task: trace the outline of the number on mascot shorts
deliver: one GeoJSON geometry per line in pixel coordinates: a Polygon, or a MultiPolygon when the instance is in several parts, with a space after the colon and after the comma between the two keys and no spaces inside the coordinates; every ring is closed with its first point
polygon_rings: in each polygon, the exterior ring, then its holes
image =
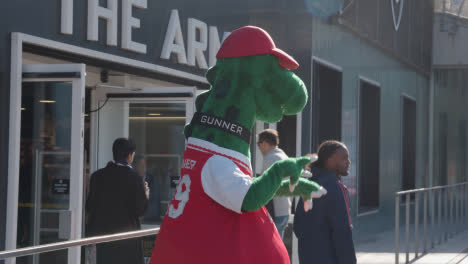
{"type": "Polygon", "coordinates": [[[186,203],[188,202],[191,182],[190,178],[188,174],[185,174],[182,178],[177,187],[175,196],[173,201],[170,203],[168,211],[168,216],[175,219],[176,218],[180,216],[183,212],[186,203]],[[178,201],[178,205],[176,210],[173,203],[178,201]]]}

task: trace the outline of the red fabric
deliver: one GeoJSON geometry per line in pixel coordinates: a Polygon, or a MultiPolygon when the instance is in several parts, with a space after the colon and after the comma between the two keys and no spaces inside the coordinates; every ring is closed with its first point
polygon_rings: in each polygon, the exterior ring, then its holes
{"type": "Polygon", "coordinates": [[[350,215],[350,208],[349,193],[347,188],[344,184],[343,185],[339,179],[337,182],[342,192],[345,202],[348,217],[349,225],[350,223],[350,228],[353,229],[353,226],[350,215]]]}
{"type": "MultiPolygon", "coordinates": [[[[189,197],[182,214],[175,219],[166,214],[157,238],[150,263],[155,264],[188,264],[225,264],[256,264],[260,263],[283,264],[290,264],[287,251],[272,221],[264,207],[257,211],[239,214],[223,207],[204,193],[201,182],[201,170],[209,158],[216,154],[212,152],[200,151],[189,146],[184,154],[184,161],[188,159],[196,162],[192,169],[182,168],[180,174],[190,176],[189,197]]],[[[237,163],[242,172],[251,176],[250,171],[237,163]]],[[[170,204],[179,206],[179,202],[173,199],[170,204]]]]}
{"type": "Polygon", "coordinates": [[[277,57],[281,66],[287,69],[295,69],[299,67],[299,65],[290,55],[279,49],[277,49],[271,37],[267,32],[260,28],[252,26],[245,26],[233,31],[224,41],[219,50],[215,58],[241,57],[258,55],[271,54],[277,57]]]}

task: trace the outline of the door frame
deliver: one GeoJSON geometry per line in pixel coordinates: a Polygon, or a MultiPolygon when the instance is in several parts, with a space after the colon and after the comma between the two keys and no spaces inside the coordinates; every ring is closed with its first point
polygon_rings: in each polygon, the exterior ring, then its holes
{"type": "MultiPolygon", "coordinates": [[[[186,123],[190,122],[195,111],[195,97],[197,94],[197,87],[166,87],[138,88],[117,87],[113,88],[98,88],[92,91],[91,96],[91,109],[96,110],[103,106],[99,103],[105,99],[108,94],[122,94],[122,97],[112,97],[108,98],[108,101],[123,101],[129,103],[135,102],[140,103],[163,103],[167,102],[174,103],[184,103],[186,106],[186,123]],[[139,97],[145,94],[149,95],[146,97],[139,97]],[[156,95],[162,95],[160,97],[156,95]]],[[[90,113],[90,174],[98,169],[98,157],[99,123],[99,111],[90,113]]]]}
{"type": "MultiPolygon", "coordinates": [[[[70,186],[77,186],[70,189],[70,197],[69,210],[71,215],[70,224],[70,239],[77,239],[81,238],[82,207],[83,165],[83,140],[84,118],[83,114],[85,91],[85,76],[86,72],[84,64],[37,64],[23,65],[21,60],[17,61],[16,59],[21,56],[22,51],[12,46],[12,61],[10,95],[9,145],[8,185],[7,198],[6,241],[6,250],[11,250],[16,248],[17,238],[18,203],[19,183],[19,165],[21,133],[21,116],[22,82],[45,82],[60,81],[72,83],[72,107],[71,142],[71,151],[72,155],[70,166],[70,186]],[[30,75],[23,78],[23,73],[30,75]]],[[[79,263],[80,259],[80,247],[73,247],[68,250],[68,264],[79,263]]],[[[15,263],[16,259],[6,259],[6,263],[15,263]]]]}

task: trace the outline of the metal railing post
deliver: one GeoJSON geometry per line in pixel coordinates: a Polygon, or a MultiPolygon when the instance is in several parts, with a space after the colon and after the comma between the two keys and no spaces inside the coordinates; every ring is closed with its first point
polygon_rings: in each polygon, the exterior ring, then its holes
{"type": "Polygon", "coordinates": [[[464,229],[465,227],[464,228],[465,221],[464,221],[466,216],[465,213],[465,202],[466,204],[465,197],[465,186],[466,186],[465,184],[461,186],[460,201],[461,202],[460,207],[460,212],[461,216],[460,221],[461,228],[464,229]]]}
{"type": "Polygon", "coordinates": [[[423,253],[424,255],[427,251],[427,239],[426,234],[427,234],[426,230],[427,224],[427,197],[428,199],[427,191],[424,191],[423,196],[424,201],[423,202],[423,242],[423,253]]]}
{"type": "Polygon", "coordinates": [[[409,232],[410,220],[410,193],[407,193],[406,196],[406,221],[405,225],[406,225],[405,231],[406,239],[406,263],[409,263],[409,238],[410,230],[409,232]]]}
{"type": "Polygon", "coordinates": [[[463,224],[466,225],[467,225],[468,221],[468,188],[468,184],[465,184],[463,188],[463,197],[462,199],[464,204],[463,208],[464,212],[464,219],[463,224]]]}
{"type": "Polygon", "coordinates": [[[445,199],[445,203],[444,210],[445,214],[444,215],[444,227],[443,225],[444,233],[444,242],[446,242],[448,237],[447,225],[449,217],[448,216],[448,196],[449,192],[447,188],[444,193],[445,193],[444,197],[445,199]]]}
{"type": "Polygon", "coordinates": [[[399,262],[399,210],[400,212],[399,203],[400,203],[398,194],[396,194],[395,199],[395,264],[398,264],[399,262]]]}
{"type": "Polygon", "coordinates": [[[468,194],[467,187],[468,189],[468,184],[465,184],[463,187],[463,193],[462,197],[463,205],[463,225],[467,225],[466,224],[468,220],[468,209],[467,211],[468,202],[466,201],[468,198],[468,194]]]}
{"type": "Polygon", "coordinates": [[[465,225],[468,224],[468,184],[465,184],[464,189],[464,195],[463,199],[464,203],[464,223],[465,225]]]}
{"type": "Polygon", "coordinates": [[[455,216],[454,218],[455,210],[454,204],[455,206],[454,199],[454,192],[453,188],[455,187],[449,187],[449,193],[450,201],[449,199],[450,205],[449,207],[450,211],[450,221],[448,227],[449,225],[449,238],[452,238],[454,234],[455,216]]]}
{"type": "Polygon", "coordinates": [[[456,235],[457,234],[460,228],[459,223],[459,185],[455,186],[455,193],[454,191],[455,198],[455,219],[454,230],[455,228],[454,235],[456,235]]]}
{"type": "Polygon", "coordinates": [[[434,248],[434,243],[435,225],[435,191],[431,190],[430,192],[431,202],[431,248],[434,248]]]}
{"type": "Polygon", "coordinates": [[[419,242],[419,211],[418,196],[418,192],[415,192],[415,201],[414,199],[415,208],[414,225],[415,225],[414,229],[415,249],[415,258],[419,257],[418,256],[419,242]]]}
{"type": "Polygon", "coordinates": [[[441,244],[442,240],[442,236],[441,223],[442,219],[441,215],[442,209],[441,211],[442,200],[442,196],[443,192],[441,188],[439,191],[438,200],[438,244],[441,244]]]}
{"type": "Polygon", "coordinates": [[[463,209],[464,211],[464,219],[463,223],[465,226],[468,222],[468,203],[467,201],[468,197],[468,193],[467,188],[468,190],[468,184],[465,184],[463,190],[463,197],[462,199],[464,203],[463,209]]]}

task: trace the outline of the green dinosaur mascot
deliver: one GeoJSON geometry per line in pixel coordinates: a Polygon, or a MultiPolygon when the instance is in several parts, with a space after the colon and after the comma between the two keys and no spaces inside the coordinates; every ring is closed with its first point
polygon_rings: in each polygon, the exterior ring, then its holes
{"type": "Polygon", "coordinates": [[[275,196],[302,196],[305,200],[323,195],[327,192],[320,186],[313,182],[300,177],[304,166],[312,160],[306,157],[286,159],[275,163],[259,177],[253,178],[250,160],[250,132],[256,120],[272,123],[280,121],[284,115],[293,115],[301,111],[307,102],[307,91],[302,81],[289,70],[299,67],[297,62],[287,54],[277,48],[268,33],[258,27],[248,26],[233,31],[223,43],[218,52],[216,65],[208,70],[206,76],[211,86],[210,90],[199,95],[196,100],[196,112],[185,130],[187,145],[184,155],[181,171],[181,178],[160,229],[150,263],[155,264],[185,264],[189,263],[204,264],[244,264],[255,263],[284,264],[289,263],[289,256],[273,223],[264,206],[275,196]],[[281,180],[290,175],[290,180],[281,180]]]}

